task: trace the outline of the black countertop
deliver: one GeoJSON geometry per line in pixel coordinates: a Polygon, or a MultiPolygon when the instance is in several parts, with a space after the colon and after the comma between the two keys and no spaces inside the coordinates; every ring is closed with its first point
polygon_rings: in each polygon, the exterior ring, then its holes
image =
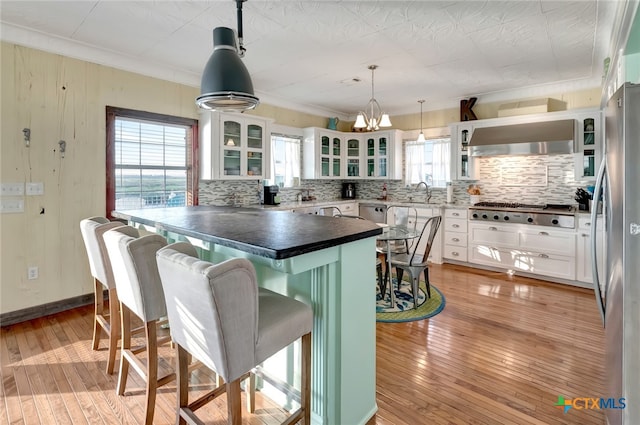
{"type": "Polygon", "coordinates": [[[195,206],[191,207],[158,208],[118,211],[113,211],[113,216],[122,219],[129,220],[224,246],[234,248],[252,254],[274,259],[284,259],[362,239],[375,236],[382,233],[382,229],[370,221],[293,213],[286,211],[270,211],[247,208],[212,206],[195,206]]]}

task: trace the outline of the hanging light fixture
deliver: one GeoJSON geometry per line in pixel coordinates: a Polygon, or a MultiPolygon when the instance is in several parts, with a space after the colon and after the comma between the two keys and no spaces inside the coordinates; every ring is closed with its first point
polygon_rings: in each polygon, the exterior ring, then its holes
{"type": "Polygon", "coordinates": [[[418,101],[420,104],[420,132],[417,141],[419,142],[423,142],[425,141],[425,137],[423,131],[423,124],[422,120],[423,116],[423,102],[424,104],[425,100],[420,100],[418,101]]]}
{"type": "Polygon", "coordinates": [[[242,20],[242,3],[247,0],[236,0],[237,8],[238,32],[238,43],[236,43],[236,36],[232,29],[225,27],[218,27],[213,30],[213,41],[214,47],[213,52],[204,69],[201,82],[201,95],[196,98],[196,103],[199,108],[210,110],[235,111],[241,111],[253,109],[259,104],[259,100],[254,94],[253,85],[248,71],[241,59],[244,55],[242,20]]]}
{"type": "Polygon", "coordinates": [[[366,128],[367,131],[373,131],[378,130],[382,127],[392,127],[388,114],[384,113],[381,108],[374,95],[374,72],[378,65],[371,65],[367,68],[370,69],[372,74],[371,83],[372,91],[372,95],[364,111],[359,112],[357,116],[354,128],[366,128]],[[368,110],[370,115],[366,115],[368,110]]]}

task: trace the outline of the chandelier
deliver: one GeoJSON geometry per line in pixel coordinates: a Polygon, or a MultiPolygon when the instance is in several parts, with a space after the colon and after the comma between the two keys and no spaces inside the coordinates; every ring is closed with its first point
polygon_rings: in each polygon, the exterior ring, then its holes
{"type": "Polygon", "coordinates": [[[367,68],[370,69],[372,74],[371,82],[372,92],[372,96],[364,110],[359,112],[355,121],[354,128],[361,129],[366,129],[366,131],[373,131],[378,130],[382,127],[392,127],[388,114],[384,113],[374,96],[374,72],[378,65],[371,65],[367,68]],[[370,115],[366,115],[368,111],[370,115]]]}
{"type": "Polygon", "coordinates": [[[423,131],[423,121],[422,123],[423,112],[422,107],[423,109],[423,102],[424,104],[425,100],[420,100],[418,101],[420,104],[420,132],[417,141],[419,142],[423,142],[425,141],[425,137],[423,131]]]}

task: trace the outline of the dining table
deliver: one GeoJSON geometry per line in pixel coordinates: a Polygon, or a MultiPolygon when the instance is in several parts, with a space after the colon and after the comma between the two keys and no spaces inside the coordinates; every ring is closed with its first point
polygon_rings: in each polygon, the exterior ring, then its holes
{"type": "MultiPolygon", "coordinates": [[[[395,297],[392,280],[392,241],[399,241],[405,242],[417,238],[419,235],[415,229],[411,229],[403,225],[389,225],[382,223],[376,223],[383,228],[383,232],[375,238],[380,242],[385,242],[387,251],[386,255],[387,265],[387,275],[389,276],[390,306],[392,309],[395,305],[395,297]]],[[[385,296],[383,292],[382,296],[383,300],[385,296]]]]}

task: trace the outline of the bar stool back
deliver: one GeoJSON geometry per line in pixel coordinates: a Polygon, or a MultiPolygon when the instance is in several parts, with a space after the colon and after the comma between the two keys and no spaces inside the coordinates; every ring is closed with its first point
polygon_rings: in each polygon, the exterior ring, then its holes
{"type": "Polygon", "coordinates": [[[156,234],[139,237],[137,230],[130,226],[121,226],[105,233],[104,238],[115,276],[121,307],[122,340],[121,359],[117,389],[117,395],[124,395],[130,365],[146,382],[145,424],[149,425],[153,423],[156,394],[157,388],[175,379],[175,371],[163,377],[158,378],[158,346],[171,341],[169,336],[158,338],[157,327],[160,319],[166,315],[165,300],[156,262],[156,252],[167,244],[166,239],[156,234]],[[131,312],[142,320],[146,339],[146,347],[131,348],[131,312]],[[147,360],[146,365],[135,355],[142,352],[147,349],[147,360]]]}
{"type": "Polygon", "coordinates": [[[119,304],[114,278],[110,261],[102,235],[107,231],[123,225],[119,222],[111,222],[105,217],[92,217],[81,220],[80,225],[81,232],[88,257],[91,273],[94,280],[94,327],[92,343],[92,350],[98,350],[101,333],[103,329],[109,339],[108,346],[108,359],[105,372],[112,375],[114,367],[118,340],[120,335],[119,304]],[[109,314],[104,314],[104,289],[108,289],[109,301],[109,314]]]}
{"type": "Polygon", "coordinates": [[[180,242],[161,249],[157,254],[158,266],[167,303],[167,311],[171,326],[171,334],[178,351],[178,423],[201,423],[193,412],[223,393],[227,394],[228,423],[234,425],[242,424],[240,405],[240,382],[254,368],[271,356],[298,339],[302,337],[302,360],[300,408],[283,423],[292,424],[302,420],[305,425],[310,424],[310,389],[311,331],[313,323],[313,315],[311,307],[303,303],[257,286],[256,274],[252,263],[245,259],[235,258],[215,265],[184,253],[186,243],[180,242]],[[190,354],[222,377],[226,383],[189,404],[188,393],[187,361],[190,354]]]}

